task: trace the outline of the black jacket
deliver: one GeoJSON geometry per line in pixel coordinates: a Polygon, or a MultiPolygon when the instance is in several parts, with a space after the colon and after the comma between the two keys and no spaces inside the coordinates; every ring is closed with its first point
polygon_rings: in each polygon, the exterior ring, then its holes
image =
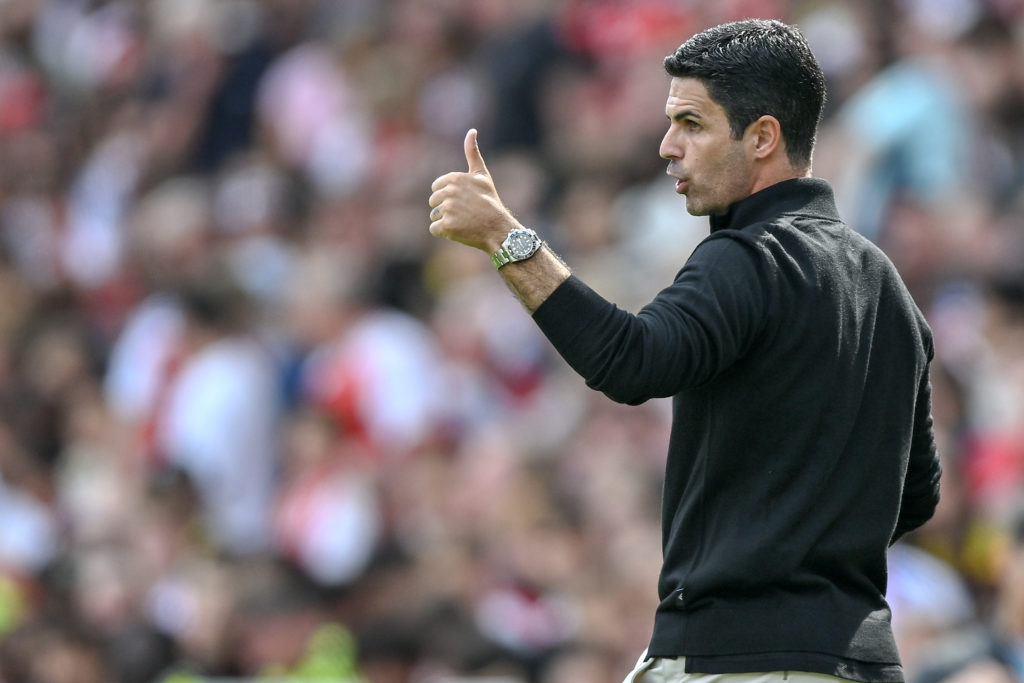
{"type": "Polygon", "coordinates": [[[649,650],[650,656],[686,656],[688,672],[731,673],[788,669],[825,673],[866,681],[903,680],[886,601],[886,550],[899,536],[927,521],[937,505],[940,470],[933,436],[928,369],[933,353],[931,332],[891,262],[873,244],[840,222],[830,186],[823,180],[803,178],[776,184],[711,217],[711,234],[695,250],[673,282],[635,316],[617,308],[572,276],[534,314],[535,320],[567,362],[594,388],[621,402],[636,404],[654,397],[673,396],[673,419],[663,495],[663,567],[659,583],[660,602],[649,650]]]}

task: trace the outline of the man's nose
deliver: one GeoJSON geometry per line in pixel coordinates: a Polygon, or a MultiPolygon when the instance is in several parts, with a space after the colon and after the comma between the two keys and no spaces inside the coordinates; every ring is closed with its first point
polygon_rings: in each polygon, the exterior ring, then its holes
{"type": "Polygon", "coordinates": [[[682,153],[680,148],[673,140],[671,134],[671,130],[664,135],[659,148],[659,153],[662,159],[678,159],[682,157],[682,153]]]}

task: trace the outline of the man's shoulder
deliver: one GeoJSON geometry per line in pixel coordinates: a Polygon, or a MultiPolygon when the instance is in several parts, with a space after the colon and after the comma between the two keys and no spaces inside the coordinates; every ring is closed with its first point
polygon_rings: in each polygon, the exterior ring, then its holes
{"type": "Polygon", "coordinates": [[[763,260],[766,248],[764,244],[765,235],[742,229],[724,229],[713,232],[703,239],[693,250],[684,268],[701,266],[716,267],[726,264],[752,264],[763,260]]]}

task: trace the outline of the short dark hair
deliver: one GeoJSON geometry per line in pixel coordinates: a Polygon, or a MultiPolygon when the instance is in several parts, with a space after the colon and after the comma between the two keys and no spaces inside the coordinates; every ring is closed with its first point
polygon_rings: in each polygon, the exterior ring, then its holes
{"type": "Polygon", "coordinates": [[[715,26],[691,37],[664,60],[665,71],[672,77],[695,78],[703,83],[712,99],[725,110],[733,137],[739,139],[748,126],[763,115],[771,115],[779,121],[789,160],[794,166],[809,165],[825,100],[825,82],[823,73],[806,40],[797,28],[778,21],[750,19],[715,26]]]}

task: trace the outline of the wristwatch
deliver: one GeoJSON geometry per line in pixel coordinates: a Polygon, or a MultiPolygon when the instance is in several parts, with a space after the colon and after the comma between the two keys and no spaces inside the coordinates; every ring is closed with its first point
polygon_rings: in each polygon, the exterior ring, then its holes
{"type": "Polygon", "coordinates": [[[527,228],[516,228],[511,230],[503,242],[500,249],[491,256],[492,263],[499,269],[506,264],[526,260],[533,256],[541,246],[542,241],[534,230],[527,228]]]}

